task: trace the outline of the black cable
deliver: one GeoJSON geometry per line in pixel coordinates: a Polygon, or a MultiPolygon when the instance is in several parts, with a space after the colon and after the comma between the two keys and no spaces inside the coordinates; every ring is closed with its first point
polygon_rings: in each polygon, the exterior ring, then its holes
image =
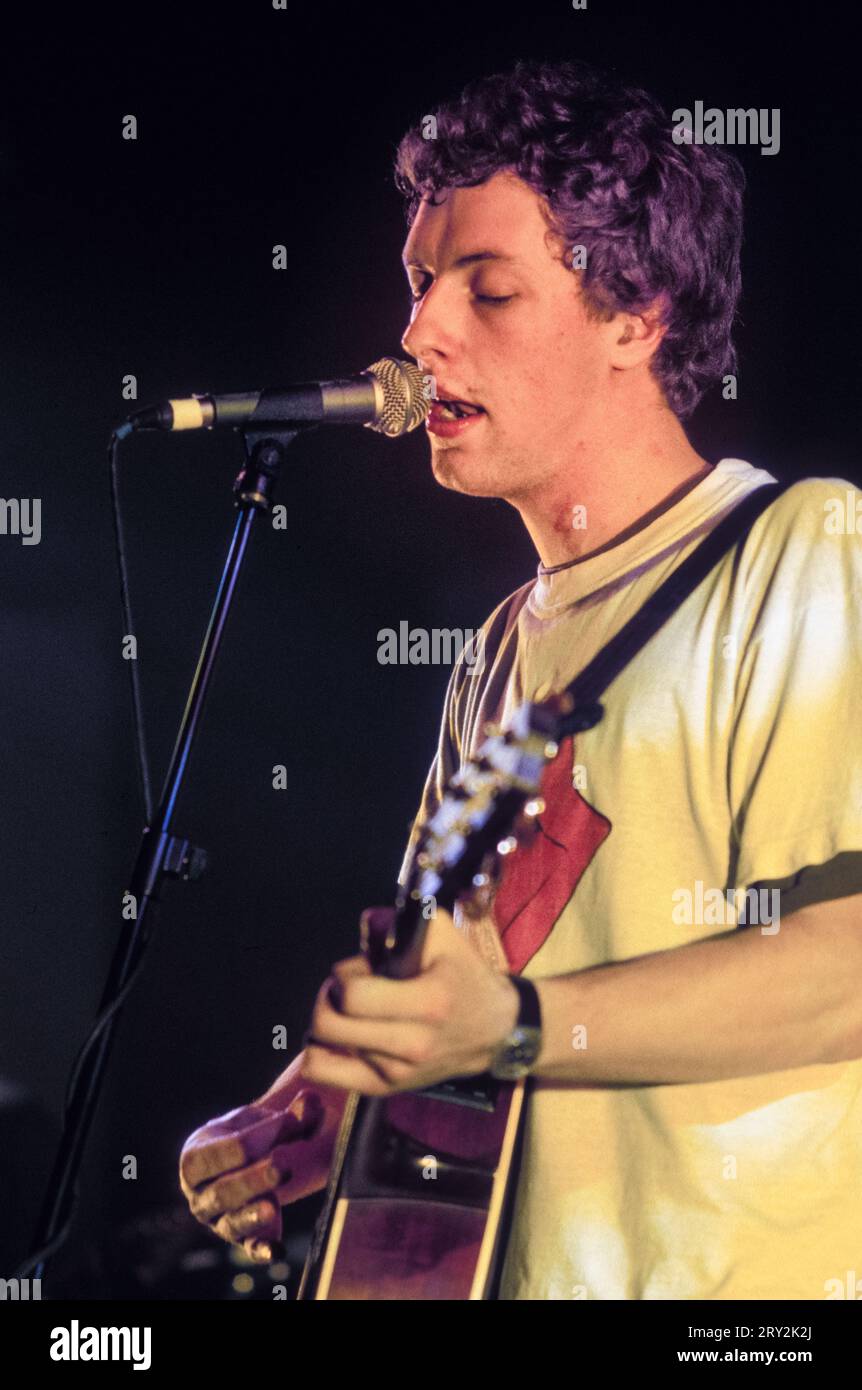
{"type": "MultiPolygon", "coordinates": [[[[72,1098],[86,1057],[107,1023],[121,1005],[137,980],[145,962],[143,957],[138,963],[123,988],[100,1013],[80,1049],[76,1057],[67,1087],[64,1102],[64,1122],[68,1119],[72,1098]]],[[[64,1225],[50,1243],[28,1256],[25,1262],[16,1270],[14,1278],[23,1278],[35,1265],[43,1262],[58,1249],[68,1235],[78,1198],[78,1181],[76,1180],[73,1197],[64,1225]]]]}
{"type": "MultiPolygon", "coordinates": [[[[111,503],[124,635],[134,635],[126,561],[124,536],[118,486],[118,444],[131,431],[126,427],[112,433],[108,450],[111,503]]],[[[64,1127],[68,1120],[72,1100],[85,1060],[104,1028],[120,1007],[136,982],[144,964],[143,956],[121,990],[108,1002],[97,1018],[77,1054],[67,1086],[64,1101],[64,1127]]],[[[137,660],[129,660],[132,697],[132,714],[138,773],[144,811],[144,824],[150,824],[152,817],[152,797],[137,660]]],[[[30,1253],[12,1277],[19,1279],[26,1277],[36,1266],[41,1265],[62,1246],[70,1231],[79,1196],[79,1183],[76,1179],[67,1215],[59,1232],[39,1250],[30,1253]]]]}
{"type": "MultiPolygon", "coordinates": [[[[110,485],[115,543],[124,631],[125,635],[134,635],[134,630],[130,601],[124,537],[118,488],[117,467],[117,449],[122,435],[115,430],[111,436],[108,453],[110,485]]],[[[144,824],[149,825],[152,818],[152,797],[143,718],[137,659],[131,659],[128,663],[130,671],[132,702],[133,728],[137,759],[139,780],[144,810],[144,824]]]]}
{"type": "Polygon", "coordinates": [[[59,1249],[68,1236],[79,1195],[79,1185],[76,1180],[69,1212],[60,1230],[51,1241],[38,1250],[28,1255],[24,1262],[16,1269],[12,1277],[16,1279],[27,1278],[36,1267],[41,1265],[59,1249]]]}
{"type": "Polygon", "coordinates": [[[68,1116],[72,1098],[85,1059],[101,1032],[120,1006],[125,1000],[132,987],[136,982],[144,963],[143,957],[134,969],[122,989],[105,1007],[98,1016],[77,1055],[73,1067],[67,1086],[64,1104],[64,1116],[68,1116]]]}

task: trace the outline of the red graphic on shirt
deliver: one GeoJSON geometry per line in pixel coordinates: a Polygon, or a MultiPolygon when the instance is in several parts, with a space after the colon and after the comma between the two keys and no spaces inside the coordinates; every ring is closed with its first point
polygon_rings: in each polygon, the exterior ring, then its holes
{"type": "Polygon", "coordinates": [[[493,915],[512,973],[519,973],[546,939],[598,849],[612,828],[609,820],[589,806],[572,784],[574,741],[571,736],[563,740],[556,758],[545,768],[540,789],[546,805],[534,837],[505,859],[501,881],[493,902],[493,915]]]}

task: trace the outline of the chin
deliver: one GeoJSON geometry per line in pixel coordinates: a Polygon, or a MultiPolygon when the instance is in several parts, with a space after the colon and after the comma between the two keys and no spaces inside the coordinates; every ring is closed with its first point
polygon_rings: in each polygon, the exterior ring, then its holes
{"type": "Polygon", "coordinates": [[[464,494],[479,497],[498,497],[500,494],[494,480],[482,466],[479,459],[456,447],[451,447],[446,449],[432,448],[431,457],[432,472],[436,481],[443,487],[464,494]]]}

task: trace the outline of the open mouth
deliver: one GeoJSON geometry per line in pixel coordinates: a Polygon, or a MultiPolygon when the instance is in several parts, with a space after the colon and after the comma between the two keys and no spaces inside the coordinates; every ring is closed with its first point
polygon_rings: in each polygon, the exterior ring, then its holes
{"type": "Polygon", "coordinates": [[[466,418],[471,415],[485,413],[484,408],[473,403],[464,401],[440,398],[434,397],[431,405],[436,408],[440,418],[447,420],[456,420],[466,418]]]}

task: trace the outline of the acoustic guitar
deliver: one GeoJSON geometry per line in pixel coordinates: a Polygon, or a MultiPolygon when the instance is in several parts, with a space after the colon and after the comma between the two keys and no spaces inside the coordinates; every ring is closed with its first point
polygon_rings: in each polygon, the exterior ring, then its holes
{"type": "MultiPolygon", "coordinates": [[[[301,1300],[478,1300],[495,1298],[516,1181],[525,1104],[525,1081],[504,1082],[485,1074],[445,1082],[423,1090],[374,1099],[350,1093],[339,1130],[324,1205],[313,1238],[298,1295],[301,1300]]],[[[405,884],[400,889],[394,910],[366,915],[361,945],[375,973],[403,979],[415,973],[428,921],[438,907],[451,913],[457,903],[467,915],[485,912],[517,847],[530,839],[544,807],[540,794],[543,769],[557,754],[564,725],[570,723],[575,701],[568,694],[519,707],[505,731],[488,728],[478,753],[449,782],[437,812],[421,827],[405,884]]]]}

